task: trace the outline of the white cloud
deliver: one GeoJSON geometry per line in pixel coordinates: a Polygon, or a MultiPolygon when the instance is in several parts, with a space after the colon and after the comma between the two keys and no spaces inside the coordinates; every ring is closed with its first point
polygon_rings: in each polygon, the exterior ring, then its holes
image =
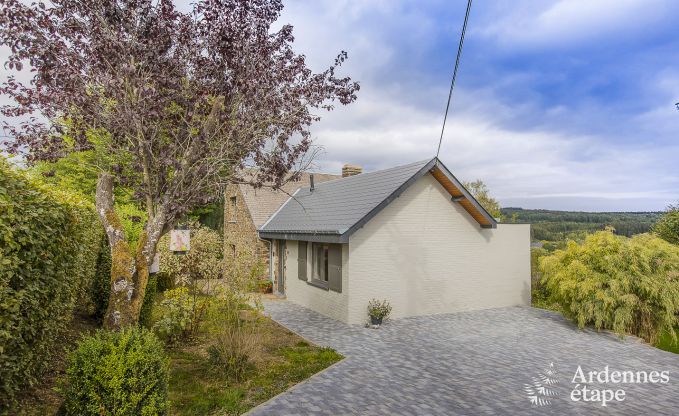
{"type": "MultiPolygon", "coordinates": [[[[651,210],[660,209],[679,197],[679,177],[666,175],[667,169],[674,161],[679,148],[659,149],[637,145],[613,147],[605,144],[612,139],[594,136],[574,135],[542,130],[514,130],[502,127],[492,115],[506,116],[509,109],[498,107],[496,111],[478,112],[474,109],[457,113],[449,120],[440,158],[462,180],[484,179],[501,202],[511,205],[538,206],[565,209],[588,209],[607,210],[636,209],[651,210]],[[658,179],[648,184],[647,177],[658,179]]],[[[357,163],[373,170],[433,157],[441,127],[441,114],[420,109],[387,94],[363,94],[358,102],[349,107],[330,114],[314,130],[317,144],[322,145],[325,151],[318,162],[320,170],[338,172],[343,163],[357,163]]]]}
{"type": "MultiPolygon", "coordinates": [[[[538,68],[531,74],[512,72],[501,73],[490,85],[472,90],[458,83],[440,157],[463,180],[480,178],[486,181],[495,195],[505,204],[534,207],[610,210],[639,209],[660,209],[679,197],[679,178],[667,174],[679,149],[645,147],[644,143],[616,145],[616,137],[586,131],[589,123],[607,123],[595,117],[609,116],[605,109],[589,102],[580,108],[560,105],[545,107],[530,99],[518,101],[499,95],[498,91],[539,81],[542,75],[538,68]],[[582,125],[577,134],[564,129],[528,125],[526,121],[539,119],[541,114],[555,120],[562,118],[582,125]]],[[[317,144],[325,148],[317,163],[319,170],[339,172],[343,163],[357,163],[373,170],[433,157],[439,137],[447,88],[397,68],[404,40],[398,37],[406,29],[411,36],[404,41],[428,45],[440,29],[425,12],[404,14],[403,2],[361,2],[346,0],[338,2],[287,3],[281,22],[295,25],[296,49],[306,53],[315,70],[320,70],[339,49],[349,50],[350,58],[343,72],[363,82],[357,103],[323,115],[324,119],[312,129],[317,144]],[[397,72],[387,78],[383,76],[392,66],[397,72]]],[[[540,2],[510,2],[510,10],[484,10],[485,4],[474,11],[492,23],[484,34],[503,42],[518,44],[565,44],[642,28],[664,17],[671,6],[667,1],[590,1],[570,0],[550,3],[540,2]]],[[[670,74],[657,82],[660,88],[670,88],[670,74]]],[[[657,131],[657,127],[639,125],[649,132],[657,131]]]]}
{"type": "MultiPolygon", "coordinates": [[[[529,88],[545,77],[539,66],[529,73],[499,67],[487,85],[472,89],[464,83],[464,75],[456,88],[441,154],[442,161],[462,180],[483,179],[504,205],[537,208],[595,210],[655,210],[679,199],[679,176],[675,173],[679,145],[672,142],[660,148],[644,138],[675,137],[679,114],[671,107],[679,98],[679,72],[657,67],[647,74],[649,81],[645,92],[656,105],[620,122],[624,129],[638,131],[638,142],[621,141],[613,134],[597,127],[615,119],[610,109],[595,102],[555,103],[552,108],[540,103],[539,93],[529,88]],[[520,84],[522,99],[503,95],[498,91],[517,93],[520,84]]],[[[431,68],[404,70],[400,66],[417,60],[417,46],[428,47],[440,33],[441,23],[425,9],[395,1],[324,0],[287,2],[280,23],[294,24],[295,50],[306,54],[314,71],[326,69],[340,50],[348,50],[350,58],[340,72],[362,82],[357,103],[322,114],[323,120],[311,129],[317,144],[325,148],[317,163],[318,170],[338,172],[344,162],[358,163],[373,170],[433,157],[439,137],[448,85],[425,78],[431,68]]],[[[567,0],[554,2],[514,1],[499,5],[479,2],[472,11],[471,32],[484,35],[478,38],[514,47],[557,47],[612,36],[631,36],[659,22],[668,22],[679,3],[659,0],[638,1],[626,0],[567,0]]]]}
{"type": "Polygon", "coordinates": [[[480,28],[476,32],[494,39],[502,45],[553,47],[575,44],[608,36],[624,37],[637,36],[641,33],[653,30],[655,25],[674,21],[679,5],[676,1],[668,0],[563,0],[547,2],[537,2],[532,1],[514,1],[496,6],[492,12],[485,15],[480,28]]]}

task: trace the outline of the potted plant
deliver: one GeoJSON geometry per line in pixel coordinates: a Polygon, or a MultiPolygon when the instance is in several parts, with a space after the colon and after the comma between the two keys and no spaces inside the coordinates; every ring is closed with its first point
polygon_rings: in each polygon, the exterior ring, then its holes
{"type": "Polygon", "coordinates": [[[382,324],[384,318],[388,317],[392,309],[392,308],[388,301],[384,300],[380,301],[373,299],[368,303],[368,312],[372,326],[376,327],[382,324]]]}
{"type": "Polygon", "coordinates": [[[258,288],[261,294],[262,293],[266,294],[268,293],[272,293],[273,283],[269,280],[260,280],[258,283],[258,288]]]}

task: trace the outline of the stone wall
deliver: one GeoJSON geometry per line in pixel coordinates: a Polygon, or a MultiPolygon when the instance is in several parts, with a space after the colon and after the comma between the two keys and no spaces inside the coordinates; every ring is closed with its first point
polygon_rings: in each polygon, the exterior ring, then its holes
{"type": "Polygon", "coordinates": [[[287,241],[284,247],[284,252],[279,251],[279,240],[272,240],[272,248],[273,252],[272,257],[272,274],[271,274],[273,281],[273,293],[285,293],[287,288],[286,280],[287,263],[286,265],[285,260],[289,258],[289,251],[287,241]],[[284,287],[279,289],[279,263],[282,256],[283,262],[283,281],[284,287]]]}
{"type": "Polygon", "coordinates": [[[225,189],[224,214],[224,260],[226,272],[230,273],[236,270],[249,271],[257,267],[257,274],[267,279],[269,275],[269,244],[259,239],[257,232],[238,185],[231,184],[225,189]]]}
{"type": "MultiPolygon", "coordinates": [[[[277,264],[278,254],[274,251],[273,255],[276,257],[272,263],[274,267],[270,268],[269,242],[258,239],[257,226],[263,224],[299,187],[308,186],[310,179],[310,173],[302,173],[300,180],[284,184],[279,192],[264,188],[258,189],[250,188],[244,185],[231,184],[225,189],[224,200],[224,247],[226,272],[240,269],[250,270],[254,265],[259,265],[259,275],[266,278],[274,276],[274,287],[276,291],[277,264]]],[[[316,183],[339,179],[340,175],[317,173],[314,176],[316,183]]],[[[354,172],[361,168],[354,166],[354,172]]]]}

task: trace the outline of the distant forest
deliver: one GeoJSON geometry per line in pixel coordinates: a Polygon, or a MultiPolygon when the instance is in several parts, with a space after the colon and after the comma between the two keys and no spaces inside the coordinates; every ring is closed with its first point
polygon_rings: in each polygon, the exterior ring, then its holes
{"type": "Polygon", "coordinates": [[[617,234],[627,236],[648,232],[663,212],[582,212],[558,211],[538,209],[502,208],[501,210],[506,222],[531,223],[532,241],[562,241],[574,235],[602,230],[608,226],[612,226],[617,234]]]}

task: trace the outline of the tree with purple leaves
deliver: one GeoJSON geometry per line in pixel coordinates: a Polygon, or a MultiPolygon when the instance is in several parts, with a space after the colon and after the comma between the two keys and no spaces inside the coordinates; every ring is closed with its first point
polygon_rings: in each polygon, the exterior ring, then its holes
{"type": "Polygon", "coordinates": [[[0,92],[15,102],[0,109],[6,120],[17,117],[17,122],[3,122],[8,139],[2,145],[10,153],[22,153],[27,162],[58,159],[73,152],[89,152],[91,161],[98,173],[96,207],[107,233],[112,253],[111,297],[104,325],[115,330],[136,323],[148,279],[148,267],[154,255],[159,238],[181,220],[186,213],[213,198],[227,182],[247,181],[255,186],[279,186],[306,166],[313,154],[309,127],[337,103],[345,105],[353,102],[360,85],[348,78],[335,74],[348,55],[343,51],[324,72],[314,73],[307,66],[304,55],[294,53],[292,27],[287,25],[274,32],[270,26],[278,19],[283,7],[281,0],[198,0],[190,13],[179,12],[170,0],[56,0],[26,4],[19,0],[0,0],[0,44],[12,50],[5,67],[15,70],[32,70],[31,82],[24,84],[11,75],[0,87],[0,92]],[[113,189],[117,186],[129,187],[149,218],[136,245],[128,241],[114,208],[113,189]],[[246,165],[257,166],[254,174],[239,178],[238,171],[246,165]]]}

